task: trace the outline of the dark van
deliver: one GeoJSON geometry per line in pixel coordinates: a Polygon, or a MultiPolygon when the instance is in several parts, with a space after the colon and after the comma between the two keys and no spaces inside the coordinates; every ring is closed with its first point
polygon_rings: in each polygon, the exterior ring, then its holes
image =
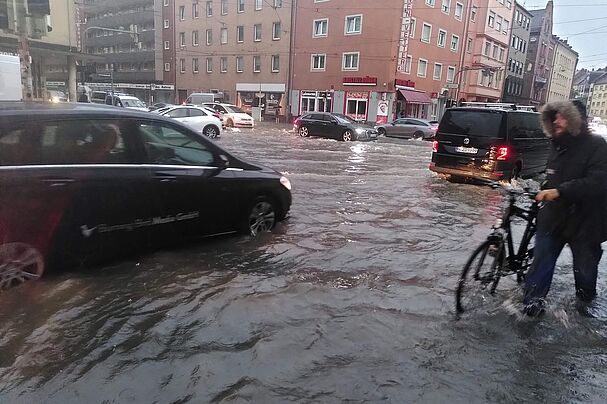
{"type": "Polygon", "coordinates": [[[518,177],[529,177],[542,173],[545,169],[549,152],[549,139],[544,135],[540,124],[539,113],[508,108],[459,107],[447,109],[439,125],[433,147],[432,161],[429,168],[435,172],[449,175],[450,177],[463,178],[500,180],[518,177]]]}

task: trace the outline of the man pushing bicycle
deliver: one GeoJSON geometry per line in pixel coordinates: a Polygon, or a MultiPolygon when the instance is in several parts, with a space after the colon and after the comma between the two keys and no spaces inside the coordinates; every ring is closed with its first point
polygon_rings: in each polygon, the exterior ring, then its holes
{"type": "Polygon", "coordinates": [[[551,137],[551,150],[546,169],[547,179],[535,199],[544,203],[538,214],[533,263],[525,278],[524,291],[524,313],[532,317],[543,313],[545,299],[550,287],[557,259],[566,243],[570,246],[572,253],[576,292],[577,298],[584,302],[590,302],[596,295],[597,268],[602,255],[601,242],[607,240],[607,142],[602,138],[589,132],[586,117],[586,109],[581,102],[576,100],[549,103],[542,108],[541,115],[542,126],[547,136],[551,137]]]}

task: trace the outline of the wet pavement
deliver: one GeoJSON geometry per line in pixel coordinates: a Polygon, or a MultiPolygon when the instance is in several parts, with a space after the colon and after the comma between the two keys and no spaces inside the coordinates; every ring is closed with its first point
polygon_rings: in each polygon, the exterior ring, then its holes
{"type": "Polygon", "coordinates": [[[204,241],[89,270],[59,274],[0,294],[0,402],[15,403],[154,402],[165,403],[204,402],[430,402],[607,402],[607,294],[603,261],[599,281],[599,298],[586,316],[576,310],[570,255],[566,252],[560,259],[547,314],[540,320],[524,320],[517,314],[519,294],[514,285],[504,281],[488,304],[457,319],[454,315],[454,287],[468,255],[487,234],[500,211],[501,195],[491,188],[446,182],[429,171],[430,147],[428,142],[382,139],[373,143],[346,143],[329,140],[299,138],[281,126],[269,125],[253,130],[226,131],[219,142],[228,150],[286,173],[292,181],[294,201],[289,219],[270,234],[254,239],[237,235],[204,241]]]}

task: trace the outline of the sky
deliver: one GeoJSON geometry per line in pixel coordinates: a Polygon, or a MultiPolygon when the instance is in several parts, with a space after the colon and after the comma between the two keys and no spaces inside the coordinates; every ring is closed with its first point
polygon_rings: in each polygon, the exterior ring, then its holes
{"type": "MultiPolygon", "coordinates": [[[[554,18],[553,33],[564,39],[568,39],[569,43],[579,55],[578,69],[583,68],[602,68],[607,67],[607,0],[553,0],[554,8],[554,18]]],[[[517,0],[529,10],[541,9],[546,6],[548,0],[517,0]]]]}

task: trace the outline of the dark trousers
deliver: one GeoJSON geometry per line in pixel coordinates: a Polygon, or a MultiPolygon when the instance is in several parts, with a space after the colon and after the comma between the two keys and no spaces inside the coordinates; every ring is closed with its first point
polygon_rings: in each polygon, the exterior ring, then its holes
{"type": "Polygon", "coordinates": [[[535,238],[534,259],[530,270],[526,276],[524,288],[524,304],[531,304],[545,298],[550,288],[557,259],[565,245],[569,243],[573,256],[573,264],[576,293],[582,300],[590,300],[596,296],[597,267],[602,255],[600,243],[578,240],[568,243],[564,240],[553,235],[537,234],[535,238]]]}

